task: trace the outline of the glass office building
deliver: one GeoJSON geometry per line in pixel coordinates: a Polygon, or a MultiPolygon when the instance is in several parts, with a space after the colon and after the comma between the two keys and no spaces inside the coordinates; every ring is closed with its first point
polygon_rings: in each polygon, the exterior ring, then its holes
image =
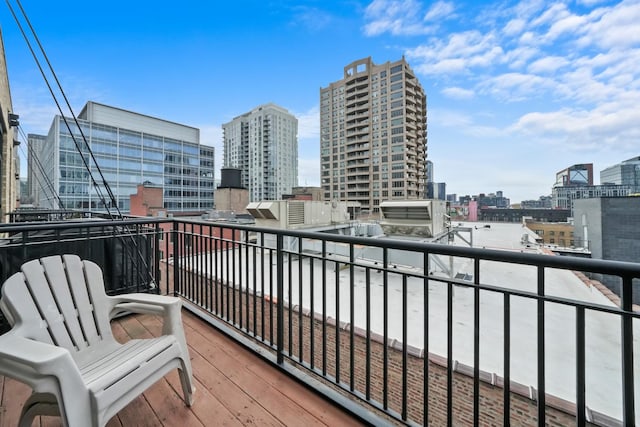
{"type": "MultiPolygon", "coordinates": [[[[201,145],[199,139],[199,129],[89,101],[78,115],[80,130],[72,120],[56,116],[46,137],[34,141],[33,152],[38,158],[42,167],[37,185],[50,187],[37,191],[39,207],[93,210],[105,210],[111,203],[96,162],[117,201],[119,210],[124,213],[129,212],[129,196],[136,193],[136,185],[144,183],[160,186],[164,189],[164,208],[170,211],[204,211],[214,208],[214,148],[201,145]],[[85,135],[86,145],[80,131],[85,135]],[[87,147],[93,152],[93,159],[87,147]]],[[[30,169],[29,174],[39,173],[30,169]]]]}

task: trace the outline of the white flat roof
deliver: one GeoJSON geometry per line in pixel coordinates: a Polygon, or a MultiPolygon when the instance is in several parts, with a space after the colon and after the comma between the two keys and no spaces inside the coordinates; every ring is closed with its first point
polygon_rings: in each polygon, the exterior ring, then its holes
{"type": "MultiPolygon", "coordinates": [[[[589,408],[622,420],[621,322],[618,316],[591,311],[586,311],[586,403],[589,408]]],[[[545,318],[546,392],[572,402],[576,401],[575,308],[545,303],[545,318]]],[[[537,389],[537,301],[520,297],[511,297],[511,380],[537,389]]],[[[503,377],[503,294],[482,290],[480,297],[480,369],[503,377]]],[[[453,359],[473,367],[473,316],[474,290],[455,285],[453,293],[453,359]]],[[[511,251],[537,251],[521,244],[522,234],[532,232],[520,224],[506,223],[463,223],[472,229],[474,246],[511,251]]],[[[536,293],[537,283],[537,267],[482,261],[480,268],[480,283],[536,293]]],[[[545,269],[546,294],[606,306],[614,307],[613,303],[594,287],[584,283],[572,271],[545,269]]],[[[429,321],[428,352],[447,357],[447,284],[430,279],[428,293],[429,321]]],[[[422,279],[408,277],[407,338],[409,345],[424,349],[423,317],[424,295],[422,279]]],[[[402,341],[402,275],[388,273],[389,338],[402,341]]],[[[383,332],[383,294],[382,275],[372,271],[370,287],[371,297],[371,330],[379,334],[383,332]]],[[[364,329],[366,325],[366,285],[364,268],[354,268],[354,324],[364,329]]],[[[335,299],[336,291],[334,265],[329,261],[326,277],[327,316],[336,317],[335,299]]],[[[321,299],[322,264],[316,260],[314,267],[316,312],[322,313],[321,299]]],[[[340,286],[340,321],[350,320],[349,286],[340,286]]],[[[303,287],[302,304],[305,309],[310,308],[309,259],[303,261],[303,287]]],[[[285,283],[289,280],[287,276],[291,270],[294,285],[289,299],[292,305],[299,305],[298,267],[290,268],[284,267],[285,283]]],[[[268,254],[258,254],[256,260],[251,257],[235,263],[238,269],[249,265],[249,277],[253,277],[253,266],[269,262],[268,254]]],[[[456,258],[452,262],[454,273],[474,274],[472,260],[456,258]]],[[[339,282],[344,285],[350,282],[350,268],[339,270],[339,282]]],[[[399,270],[422,274],[422,269],[398,264],[399,270]]],[[[634,353],[640,355],[640,342],[635,334],[634,353]]],[[[640,356],[634,359],[634,372],[640,372],[640,356]]],[[[363,253],[356,249],[356,262],[370,263],[360,258],[363,253]]],[[[447,276],[436,269],[431,273],[446,280],[447,276]]],[[[640,397],[640,383],[635,381],[635,394],[640,397]]],[[[450,266],[452,260],[440,258],[442,262],[450,266]]],[[[634,328],[640,327],[638,320],[634,318],[634,328]]],[[[640,411],[636,411],[638,419],[640,423],[640,411]]],[[[275,267],[273,281],[275,287],[275,267]]]]}

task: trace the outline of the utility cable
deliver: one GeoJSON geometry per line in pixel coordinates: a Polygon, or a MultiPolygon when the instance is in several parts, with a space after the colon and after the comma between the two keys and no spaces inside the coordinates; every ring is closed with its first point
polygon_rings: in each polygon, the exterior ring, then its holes
{"type": "MultiPolygon", "coordinates": [[[[89,172],[89,177],[100,199],[104,204],[109,217],[113,220],[113,216],[98,184],[93,175],[88,162],[71,128],[59,102],[38,58],[13,8],[8,0],[5,1],[26,42],[28,47],[51,94],[77,150],[81,158],[85,168],[89,172]]],[[[109,196],[111,203],[115,209],[120,219],[123,219],[116,199],[100,168],[77,119],[53,68],[35,31],[19,0],[16,1],[46,61],[50,71],[54,78],[78,129],[88,153],[93,161],[99,174],[103,184],[109,196]]],[[[138,255],[138,259],[144,264],[143,268],[147,273],[152,282],[155,282],[152,275],[136,241],[131,234],[128,235],[138,255]]],[[[130,247],[123,241],[123,247],[126,251],[130,247]]]]}
{"type": "MultiPolygon", "coordinates": [[[[103,195],[98,184],[94,178],[87,160],[83,154],[81,147],[74,134],[72,131],[67,119],[50,83],[42,66],[20,22],[8,0],[5,0],[23,36],[49,91],[52,95],[53,99],[79,154],[86,169],[89,173],[89,177],[97,192],[99,197],[103,202],[110,218],[114,219],[103,195]]],[[[89,146],[78,122],[73,113],[72,114],[88,151],[92,154],[89,146]]],[[[107,183],[103,180],[106,188],[109,188],[107,183]]],[[[92,155],[94,162],[96,162],[96,167],[99,168],[95,159],[92,155]]],[[[120,214],[119,209],[117,214],[120,214]]],[[[115,203],[116,207],[117,209],[117,203],[115,203]]]]}

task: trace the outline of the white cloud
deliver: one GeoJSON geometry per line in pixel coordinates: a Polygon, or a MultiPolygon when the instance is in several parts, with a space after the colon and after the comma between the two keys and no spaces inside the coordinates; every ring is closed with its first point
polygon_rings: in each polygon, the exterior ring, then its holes
{"type": "Polygon", "coordinates": [[[443,1],[439,1],[434,3],[424,16],[424,21],[432,21],[449,18],[455,9],[454,3],[443,1]]]}
{"type": "Polygon", "coordinates": [[[565,4],[561,3],[554,3],[538,17],[532,20],[531,24],[534,26],[551,25],[555,22],[564,18],[570,15],[565,4]]]}
{"type": "Polygon", "coordinates": [[[551,73],[556,71],[559,69],[568,65],[569,61],[563,57],[555,56],[548,56],[535,61],[530,64],[527,70],[532,73],[551,73]]]}
{"type": "Polygon", "coordinates": [[[410,35],[425,34],[431,31],[430,27],[424,25],[419,18],[419,12],[421,9],[421,4],[414,0],[374,0],[365,10],[365,20],[369,21],[364,27],[364,33],[368,36],[375,36],[383,34],[387,32],[393,35],[410,35]]]}
{"type": "Polygon", "coordinates": [[[589,23],[585,25],[584,32],[584,36],[580,38],[579,45],[594,45],[606,48],[621,49],[636,46],[640,43],[640,2],[634,1],[623,1],[614,7],[605,9],[598,9],[591,13],[589,17],[589,23]]]}
{"type": "Polygon", "coordinates": [[[298,120],[298,139],[314,139],[319,140],[320,126],[319,106],[316,105],[307,111],[300,113],[293,113],[298,120]]]}
{"type": "Polygon", "coordinates": [[[409,59],[415,59],[418,63],[416,69],[425,74],[439,74],[465,71],[474,67],[486,67],[502,61],[503,50],[496,42],[496,37],[492,33],[482,34],[478,30],[452,34],[446,41],[440,40],[432,40],[426,44],[407,50],[406,55],[409,59]]]}
{"type": "Polygon", "coordinates": [[[526,25],[526,21],[520,18],[516,18],[509,21],[503,30],[504,34],[508,36],[513,36],[522,32],[526,25]]]}
{"type": "Polygon", "coordinates": [[[441,91],[444,95],[450,98],[457,99],[469,99],[473,98],[475,94],[473,90],[466,89],[458,87],[447,87],[441,91]]]}
{"type": "Polygon", "coordinates": [[[492,78],[488,79],[479,85],[483,93],[490,94],[503,101],[508,102],[522,101],[531,97],[542,97],[544,92],[555,89],[557,85],[553,80],[530,74],[516,73],[504,73],[492,78]]]}
{"type": "Polygon", "coordinates": [[[326,28],[331,25],[334,20],[334,17],[326,11],[314,7],[302,6],[296,6],[294,9],[293,19],[291,23],[292,25],[305,27],[312,31],[317,31],[326,28]]]}
{"type": "Polygon", "coordinates": [[[578,149],[614,149],[620,151],[628,151],[637,150],[637,142],[640,138],[640,110],[633,108],[621,108],[620,104],[614,103],[610,105],[603,105],[591,110],[584,110],[568,108],[550,112],[534,112],[523,115],[510,129],[515,132],[534,137],[544,141],[555,141],[559,144],[567,145],[571,148],[578,149]]]}

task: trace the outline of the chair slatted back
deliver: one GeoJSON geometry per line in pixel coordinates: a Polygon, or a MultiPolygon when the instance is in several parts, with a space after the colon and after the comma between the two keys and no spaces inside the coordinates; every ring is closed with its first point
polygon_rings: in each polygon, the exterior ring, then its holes
{"type": "Polygon", "coordinates": [[[106,310],[106,300],[101,269],[93,263],[85,261],[74,255],[47,257],[25,263],[21,268],[22,272],[16,273],[5,282],[2,291],[3,304],[10,310],[11,316],[18,326],[29,332],[30,338],[52,343],[72,351],[82,350],[105,339],[113,339],[106,310]]]}

